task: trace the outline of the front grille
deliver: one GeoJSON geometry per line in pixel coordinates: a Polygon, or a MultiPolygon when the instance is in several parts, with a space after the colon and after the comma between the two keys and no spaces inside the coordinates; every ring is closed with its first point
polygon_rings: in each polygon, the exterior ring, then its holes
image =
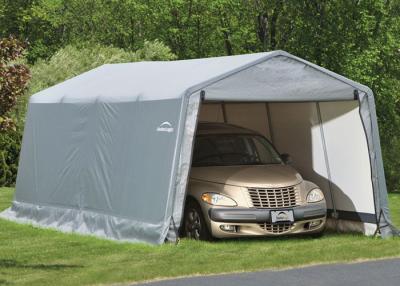
{"type": "Polygon", "coordinates": [[[269,233],[278,234],[284,233],[290,231],[294,226],[294,224],[292,223],[281,223],[277,224],[265,223],[259,223],[259,226],[265,231],[269,233]]]}
{"type": "Polygon", "coordinates": [[[276,208],[289,207],[293,207],[300,204],[300,197],[298,193],[294,187],[285,187],[287,188],[267,189],[262,189],[248,188],[249,195],[254,208],[276,208]]]}

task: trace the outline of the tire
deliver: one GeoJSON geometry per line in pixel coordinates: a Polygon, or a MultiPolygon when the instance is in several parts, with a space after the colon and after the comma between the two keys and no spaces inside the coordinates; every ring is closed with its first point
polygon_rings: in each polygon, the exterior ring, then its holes
{"type": "Polygon", "coordinates": [[[212,241],[212,236],[205,221],[203,213],[200,206],[194,199],[188,198],[185,206],[184,217],[182,228],[182,235],[190,239],[199,240],[212,241]]]}
{"type": "Polygon", "coordinates": [[[321,231],[316,233],[310,234],[311,238],[316,239],[320,238],[324,236],[324,234],[325,226],[321,231]]]}

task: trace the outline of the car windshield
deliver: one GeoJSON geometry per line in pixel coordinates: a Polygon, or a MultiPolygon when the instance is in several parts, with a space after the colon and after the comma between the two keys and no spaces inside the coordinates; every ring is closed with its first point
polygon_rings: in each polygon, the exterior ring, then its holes
{"type": "Polygon", "coordinates": [[[271,144],[263,137],[258,135],[236,134],[215,134],[211,135],[201,135],[196,138],[193,156],[193,161],[192,165],[195,167],[208,166],[222,166],[245,165],[256,165],[281,164],[282,161],[279,155],[271,144]]]}

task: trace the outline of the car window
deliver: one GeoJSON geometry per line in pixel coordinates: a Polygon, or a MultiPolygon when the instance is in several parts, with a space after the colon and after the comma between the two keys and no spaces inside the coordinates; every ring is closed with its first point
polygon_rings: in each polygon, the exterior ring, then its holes
{"type": "Polygon", "coordinates": [[[193,156],[193,166],[217,166],[240,165],[255,165],[278,164],[282,163],[279,155],[268,141],[264,137],[257,135],[229,134],[214,134],[212,135],[201,135],[196,138],[193,156]]]}

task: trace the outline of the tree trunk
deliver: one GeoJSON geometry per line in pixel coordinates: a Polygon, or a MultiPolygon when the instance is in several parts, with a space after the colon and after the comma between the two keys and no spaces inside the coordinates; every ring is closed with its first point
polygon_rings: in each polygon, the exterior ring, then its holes
{"type": "Polygon", "coordinates": [[[277,2],[272,14],[269,27],[270,31],[269,33],[270,35],[270,49],[272,50],[276,49],[277,43],[276,37],[277,27],[277,22],[282,9],[282,6],[283,4],[281,0],[277,2]]]}
{"type": "Polygon", "coordinates": [[[261,43],[263,52],[268,50],[268,16],[266,12],[264,13],[260,13],[257,17],[257,35],[261,43]]]}

